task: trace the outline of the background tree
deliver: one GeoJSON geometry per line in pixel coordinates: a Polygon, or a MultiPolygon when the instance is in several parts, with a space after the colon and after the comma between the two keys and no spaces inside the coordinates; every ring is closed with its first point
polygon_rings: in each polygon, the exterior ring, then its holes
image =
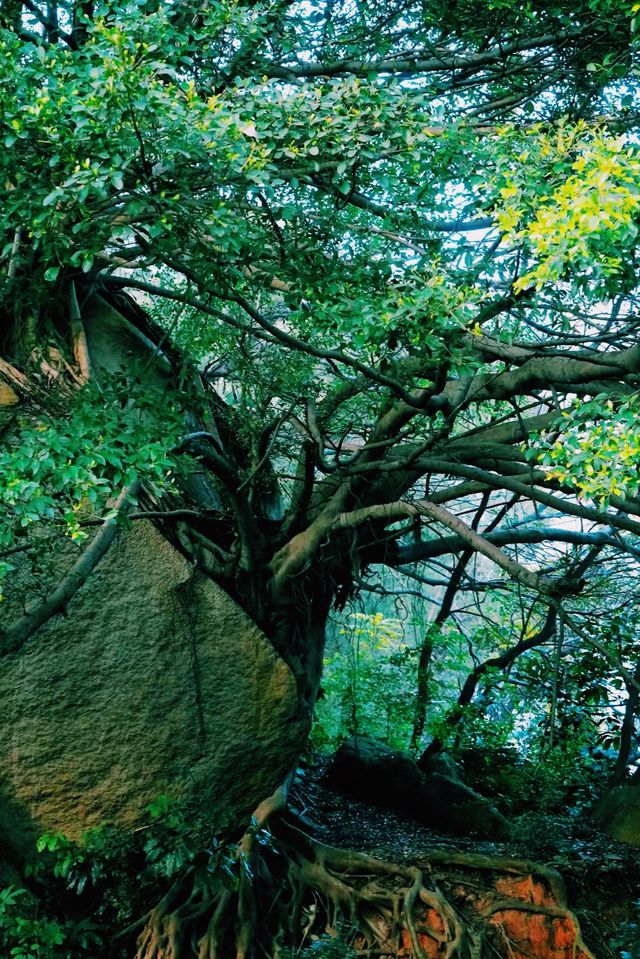
{"type": "MultiPolygon", "coordinates": [[[[470,591],[485,591],[483,558],[517,587],[522,609],[518,638],[494,659],[477,662],[457,705],[467,705],[487,668],[505,669],[528,648],[556,641],[560,623],[581,656],[601,656],[627,689],[633,715],[639,680],[631,646],[615,644],[609,625],[593,621],[595,596],[629,568],[616,613],[635,600],[639,500],[635,427],[640,354],[636,313],[640,160],[634,137],[636,123],[636,5],[604,0],[537,5],[506,0],[489,4],[417,2],[215,3],[192,9],[180,4],[50,4],[4,2],[1,10],[3,304],[1,399],[8,440],[3,456],[3,571],[10,574],[11,556],[40,542],[43,523],[87,545],[57,589],[4,628],[0,648],[13,654],[71,600],[111,544],[123,516],[148,516],[245,608],[294,671],[302,710],[310,720],[321,676],[326,618],[388,566],[445,589],[436,627],[454,615],[470,591]],[[137,360],[96,366],[91,311],[104,300],[121,316],[119,336],[137,360]]],[[[154,915],[138,956],[171,955],[180,934],[167,922],[177,896],[154,915]]],[[[426,679],[435,633],[429,630],[420,654],[413,743],[423,748],[426,679]]],[[[238,891],[238,955],[250,954],[255,904],[238,891]]],[[[221,896],[199,954],[218,956],[230,892],[221,896]]],[[[285,797],[278,792],[257,817],[260,824],[285,797]]],[[[254,855],[255,830],[242,840],[241,857],[254,855]]],[[[633,741],[633,716],[622,739],[633,741]]]]}

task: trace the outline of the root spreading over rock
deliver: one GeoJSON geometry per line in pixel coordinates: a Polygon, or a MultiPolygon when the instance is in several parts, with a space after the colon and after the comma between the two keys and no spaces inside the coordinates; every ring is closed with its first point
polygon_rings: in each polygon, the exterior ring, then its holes
{"type": "Polygon", "coordinates": [[[287,792],[282,787],[256,809],[247,831],[232,851],[222,851],[212,860],[194,864],[172,887],[147,917],[137,943],[135,959],[249,959],[260,956],[284,959],[325,936],[340,935],[358,956],[424,959],[596,959],[583,940],[577,919],[567,906],[563,880],[555,870],[529,861],[444,851],[431,853],[412,865],[382,861],[360,853],[341,850],[316,841],[288,822],[284,813],[287,792]]]}

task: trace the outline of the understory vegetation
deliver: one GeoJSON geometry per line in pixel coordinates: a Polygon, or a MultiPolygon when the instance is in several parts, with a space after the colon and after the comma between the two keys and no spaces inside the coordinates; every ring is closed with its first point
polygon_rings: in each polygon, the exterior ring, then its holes
{"type": "MultiPolygon", "coordinates": [[[[481,792],[491,796],[510,813],[563,810],[576,817],[589,810],[601,784],[613,775],[622,742],[621,730],[624,714],[624,687],[604,655],[597,652],[577,657],[574,645],[548,647],[520,657],[507,672],[493,664],[482,671],[476,697],[461,708],[458,701],[465,682],[483,660],[490,663],[506,649],[519,612],[502,599],[492,613],[493,625],[484,623],[479,627],[435,627],[420,619],[396,597],[388,601],[403,618],[357,612],[342,617],[329,642],[311,742],[321,752],[332,752],[347,737],[366,736],[418,756],[434,738],[465,771],[467,780],[481,792]],[[415,740],[419,646],[426,632],[434,648],[428,679],[428,717],[420,740],[415,740]]],[[[628,655],[633,656],[636,628],[632,613],[611,623],[614,635],[608,639],[620,649],[621,632],[628,632],[628,655]]],[[[383,601],[369,597],[368,604],[379,605],[383,601]]]]}

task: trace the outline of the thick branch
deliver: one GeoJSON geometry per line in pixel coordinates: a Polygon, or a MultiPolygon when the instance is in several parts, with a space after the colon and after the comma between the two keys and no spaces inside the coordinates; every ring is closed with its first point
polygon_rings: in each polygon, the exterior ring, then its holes
{"type": "Polygon", "coordinates": [[[544,577],[539,576],[509,557],[497,547],[447,510],[427,500],[413,502],[405,502],[401,501],[364,508],[340,515],[333,525],[343,528],[353,528],[372,520],[382,520],[390,522],[406,517],[427,516],[452,530],[468,546],[486,556],[512,577],[527,587],[545,595],[552,596],[557,595],[557,587],[544,577]]]}
{"type": "Polygon", "coordinates": [[[517,479],[448,460],[428,457],[419,459],[416,465],[420,467],[424,473],[438,473],[475,480],[492,488],[508,490],[545,505],[561,513],[574,516],[591,522],[624,530],[640,535],[640,523],[626,517],[596,509],[550,493],[531,484],[547,478],[543,471],[536,471],[531,474],[529,484],[517,479]]]}
{"type": "MultiPolygon", "coordinates": [[[[508,528],[488,533],[483,533],[484,538],[495,546],[501,547],[509,545],[526,544],[536,544],[558,542],[576,545],[600,545],[620,548],[620,542],[616,537],[602,531],[584,532],[577,530],[547,527],[530,529],[508,528]]],[[[453,553],[458,553],[467,545],[461,536],[449,536],[441,538],[399,546],[397,552],[393,557],[395,565],[406,565],[453,553]]]]}
{"type": "Polygon", "coordinates": [[[503,43],[481,52],[463,55],[429,51],[427,56],[417,52],[409,57],[391,57],[376,61],[347,59],[326,63],[300,63],[290,66],[266,65],[264,71],[266,76],[285,79],[302,78],[348,74],[359,76],[367,76],[372,73],[390,74],[448,72],[452,70],[469,71],[500,63],[513,55],[543,48],[553,51],[568,40],[579,36],[582,28],[575,29],[503,43]]]}

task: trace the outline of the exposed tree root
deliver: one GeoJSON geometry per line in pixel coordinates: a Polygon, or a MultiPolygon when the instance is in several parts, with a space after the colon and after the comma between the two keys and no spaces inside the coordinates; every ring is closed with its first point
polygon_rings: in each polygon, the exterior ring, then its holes
{"type": "Polygon", "coordinates": [[[567,908],[562,878],[552,869],[525,861],[436,851],[415,865],[379,861],[367,855],[334,848],[312,839],[282,817],[287,793],[283,787],[258,807],[244,836],[232,851],[218,857],[218,863],[196,864],[180,878],[151,912],[137,943],[136,959],[248,959],[259,956],[282,959],[324,936],[340,934],[359,956],[420,959],[595,959],[582,939],[577,919],[567,908]]]}

